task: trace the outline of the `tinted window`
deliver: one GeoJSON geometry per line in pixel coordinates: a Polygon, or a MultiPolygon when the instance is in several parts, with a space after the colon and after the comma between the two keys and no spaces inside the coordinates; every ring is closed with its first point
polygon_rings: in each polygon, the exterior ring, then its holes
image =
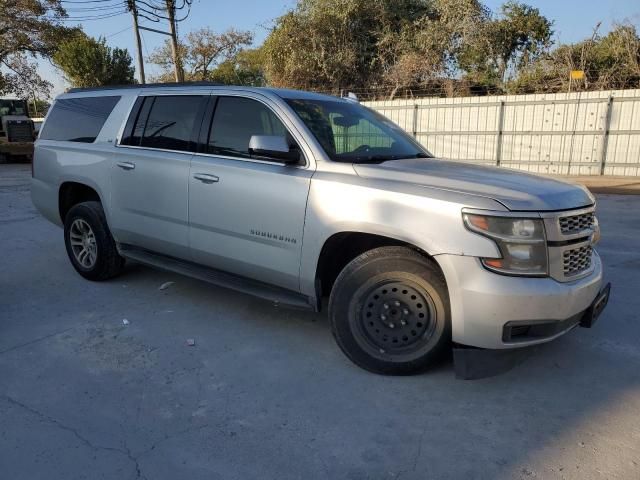
{"type": "MultiPolygon", "coordinates": [[[[140,145],[146,147],[185,151],[190,151],[190,143],[196,128],[196,120],[200,118],[204,100],[203,96],[158,96],[153,100],[140,145]]],[[[134,129],[134,138],[140,126],[140,118],[134,129]]]]}
{"type": "Polygon", "coordinates": [[[41,139],[92,143],[95,140],[111,112],[121,97],[117,96],[102,96],[96,97],[73,98],[57,100],[48,116],[40,137],[41,139]]]}
{"type": "Polygon", "coordinates": [[[235,156],[247,158],[250,156],[248,150],[249,142],[252,135],[275,135],[287,137],[291,147],[295,147],[295,142],[288,134],[286,128],[273,112],[261,103],[251,99],[236,97],[220,97],[217,102],[206,151],[213,154],[235,156]]]}
{"type": "Polygon", "coordinates": [[[150,108],[153,103],[155,97],[139,97],[136,101],[132,110],[124,131],[123,137],[120,143],[124,145],[130,145],[139,146],[147,119],[148,119],[150,108]]]}

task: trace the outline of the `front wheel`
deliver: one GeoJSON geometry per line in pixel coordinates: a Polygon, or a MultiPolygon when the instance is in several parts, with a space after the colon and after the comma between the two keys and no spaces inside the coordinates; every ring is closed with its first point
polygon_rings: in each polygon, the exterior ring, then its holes
{"type": "Polygon", "coordinates": [[[330,296],[329,311],[333,334],[342,351],[355,363],[365,369],[376,373],[392,375],[405,375],[420,372],[430,365],[438,355],[450,342],[450,313],[448,293],[445,281],[438,267],[433,261],[417,252],[405,247],[382,247],[363,253],[348,264],[337,278],[330,296]]]}

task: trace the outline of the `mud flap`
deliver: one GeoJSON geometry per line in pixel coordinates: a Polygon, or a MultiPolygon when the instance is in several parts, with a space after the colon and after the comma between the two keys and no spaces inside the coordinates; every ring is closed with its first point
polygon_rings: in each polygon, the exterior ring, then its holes
{"type": "Polygon", "coordinates": [[[510,370],[521,363],[534,352],[537,348],[531,347],[496,350],[478,348],[458,345],[453,347],[454,371],[457,379],[472,380],[480,379],[495,376],[506,372],[510,370]]]}

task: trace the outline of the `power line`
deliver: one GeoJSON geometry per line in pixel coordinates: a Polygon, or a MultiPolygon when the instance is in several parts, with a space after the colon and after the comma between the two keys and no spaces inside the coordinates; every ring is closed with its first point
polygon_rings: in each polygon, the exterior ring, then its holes
{"type": "Polygon", "coordinates": [[[133,28],[133,26],[130,26],[123,29],[113,33],[105,36],[105,38],[110,38],[124,32],[129,30],[133,28]]]}
{"type": "Polygon", "coordinates": [[[47,19],[52,21],[67,22],[89,21],[96,20],[100,20],[114,17],[128,13],[123,8],[121,11],[93,16],[78,16],[72,17],[70,16],[62,18],[55,17],[46,17],[47,19]]]}
{"type": "Polygon", "coordinates": [[[116,3],[120,3],[115,0],[65,0],[61,0],[62,5],[63,4],[87,4],[100,3],[104,3],[112,1],[116,1],[116,3]]]}
{"type": "Polygon", "coordinates": [[[113,10],[122,9],[122,4],[118,3],[120,4],[115,5],[95,6],[91,7],[65,8],[66,11],[74,13],[79,12],[87,12],[106,11],[113,10]]]}

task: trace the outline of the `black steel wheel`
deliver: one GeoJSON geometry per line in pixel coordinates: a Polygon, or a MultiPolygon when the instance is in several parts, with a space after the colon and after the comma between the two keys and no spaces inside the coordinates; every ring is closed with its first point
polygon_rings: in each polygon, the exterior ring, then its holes
{"type": "Polygon", "coordinates": [[[362,254],[347,265],[336,280],[329,303],[333,334],[344,353],[356,364],[368,370],[384,374],[409,374],[424,370],[450,341],[449,301],[445,281],[437,265],[429,258],[406,247],[382,247],[362,254]]]}

